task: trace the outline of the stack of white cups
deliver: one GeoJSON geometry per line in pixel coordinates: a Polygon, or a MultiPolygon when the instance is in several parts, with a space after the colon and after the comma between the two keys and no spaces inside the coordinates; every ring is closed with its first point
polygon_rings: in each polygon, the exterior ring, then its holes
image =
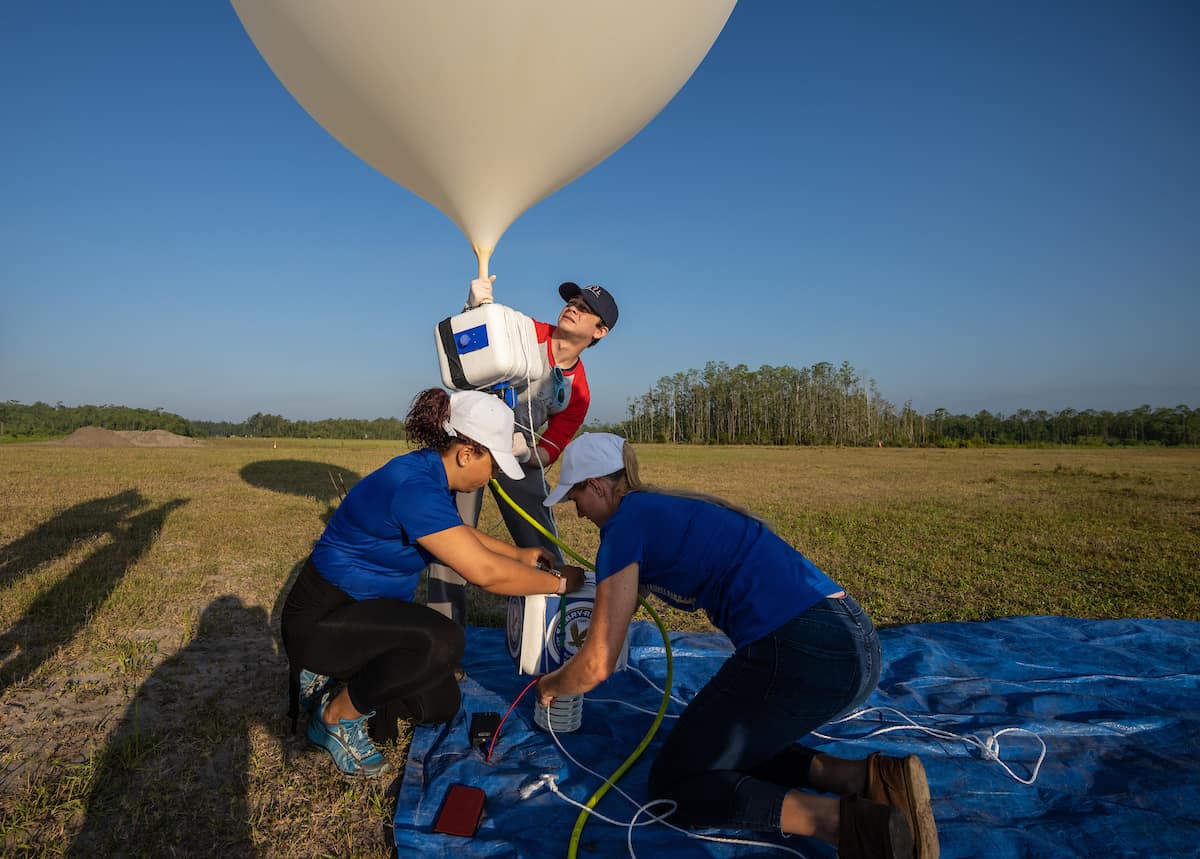
{"type": "Polygon", "coordinates": [[[563,733],[576,731],[581,726],[584,695],[578,695],[557,697],[548,709],[535,702],[534,707],[534,720],[536,725],[543,730],[553,729],[554,733],[563,733]]]}

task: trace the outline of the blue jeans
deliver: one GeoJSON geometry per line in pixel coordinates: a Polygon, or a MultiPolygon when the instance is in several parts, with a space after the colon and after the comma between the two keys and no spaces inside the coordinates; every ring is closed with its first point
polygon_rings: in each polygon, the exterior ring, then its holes
{"type": "Polygon", "coordinates": [[[731,828],[779,834],[783,799],[789,790],[807,786],[808,764],[813,753],[795,741],[865,701],[878,682],[882,660],[878,635],[870,619],[851,597],[824,599],[764,637],[736,651],[687,706],[653,764],[649,778],[650,796],[674,800],[679,805],[669,820],[683,826],[731,828]]]}

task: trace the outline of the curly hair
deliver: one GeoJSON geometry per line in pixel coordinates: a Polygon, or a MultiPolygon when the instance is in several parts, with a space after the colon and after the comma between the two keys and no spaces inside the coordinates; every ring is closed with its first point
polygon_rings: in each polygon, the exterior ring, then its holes
{"type": "Polygon", "coordinates": [[[439,388],[431,388],[419,392],[413,400],[406,418],[405,429],[408,439],[428,448],[432,448],[440,452],[449,448],[454,439],[445,431],[444,424],[449,419],[450,407],[449,393],[439,388]]]}
{"type": "Polygon", "coordinates": [[[455,444],[463,444],[480,451],[485,449],[482,445],[463,435],[451,436],[444,427],[450,416],[450,395],[442,388],[431,388],[419,392],[413,400],[406,418],[405,429],[407,438],[426,448],[432,448],[441,454],[455,444]]]}

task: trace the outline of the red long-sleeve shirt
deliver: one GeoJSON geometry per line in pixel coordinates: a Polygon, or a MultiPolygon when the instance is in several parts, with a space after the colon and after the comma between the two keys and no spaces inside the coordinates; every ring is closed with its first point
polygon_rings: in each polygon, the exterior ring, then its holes
{"type": "MultiPolygon", "coordinates": [[[[585,421],[590,402],[590,392],[583,362],[580,358],[571,369],[561,369],[569,389],[569,399],[564,409],[549,416],[540,441],[550,456],[547,466],[554,462],[585,421]]],[[[545,345],[551,368],[556,365],[550,341],[557,326],[534,320],[538,342],[545,345]]]]}

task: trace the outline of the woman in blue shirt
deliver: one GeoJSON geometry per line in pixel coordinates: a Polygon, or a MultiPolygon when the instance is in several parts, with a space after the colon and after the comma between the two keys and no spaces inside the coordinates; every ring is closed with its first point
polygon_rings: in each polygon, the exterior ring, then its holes
{"type": "Polygon", "coordinates": [[[512,454],[514,412],[494,396],[472,391],[450,394],[438,388],[419,393],[406,419],[407,437],[425,447],[393,459],[355,484],[336,510],[289,593],[282,616],[282,635],[291,668],[291,715],[295,721],[301,704],[311,711],[306,735],[329,752],[340,770],[350,775],[378,776],[389,768],[373,742],[396,738],[398,717],[418,722],[446,722],[459,710],[460,698],[453,670],[462,658],[464,631],[440,613],[411,601],[423,570],[435,559],[457,571],[466,581],[501,595],[562,594],[583,585],[581,570],[552,571],[553,556],[543,548],[518,549],[461,522],[453,493],[480,490],[498,470],[518,479],[523,472],[512,454]]]}
{"type": "Polygon", "coordinates": [[[682,713],[651,768],[650,795],[677,803],[671,820],[688,826],[737,828],[817,837],[837,846],[839,857],[937,857],[938,846],[925,772],[918,758],[871,755],[865,761],[846,760],[805,748],[794,741],[865,701],[879,680],[881,655],[879,639],[871,620],[844,590],[752,514],[719,498],[641,484],[633,448],[616,435],[597,433],[578,436],[563,452],[560,481],[545,503],[573,500],[578,514],[600,527],[595,604],[586,641],[568,664],[538,680],[539,705],[548,707],[556,697],[586,693],[611,676],[641,590],[685,610],[702,610],[731,640],[736,650],[682,713]]]}

